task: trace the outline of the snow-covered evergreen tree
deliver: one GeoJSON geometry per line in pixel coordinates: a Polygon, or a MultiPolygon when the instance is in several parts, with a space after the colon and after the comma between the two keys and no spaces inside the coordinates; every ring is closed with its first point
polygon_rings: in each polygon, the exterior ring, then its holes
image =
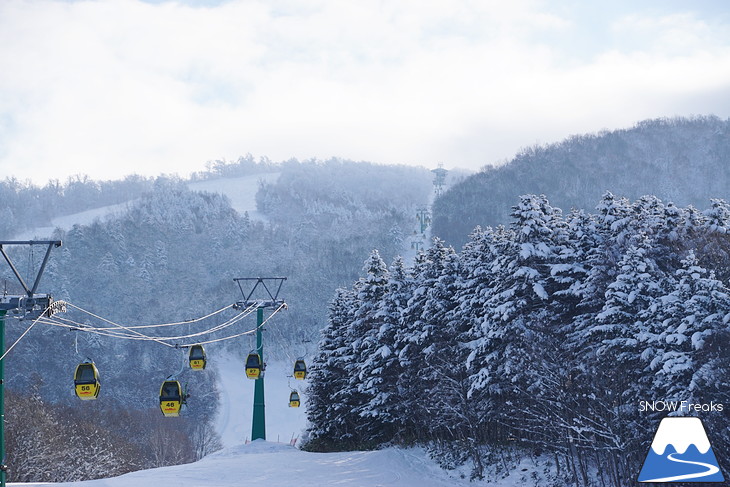
{"type": "MultiPolygon", "coordinates": [[[[730,296],[724,280],[713,275],[730,256],[730,239],[723,231],[723,205],[717,201],[705,216],[692,208],[681,209],[647,195],[633,204],[606,192],[595,215],[574,210],[566,219],[541,196],[525,195],[514,208],[511,228],[476,229],[459,255],[436,238],[432,247],[419,253],[410,272],[397,260],[387,275],[383,262],[371,255],[362,278],[354,286],[351,311],[344,321],[339,361],[345,366],[347,383],[332,381],[339,417],[309,415],[314,422],[328,421],[338,427],[313,425],[313,430],[336,436],[328,444],[374,446],[382,442],[437,444],[436,451],[473,460],[475,477],[482,474],[490,447],[504,449],[505,443],[525,448],[543,447],[554,454],[563,481],[589,486],[591,472],[596,472],[604,485],[621,486],[631,482],[652,436],[652,414],[640,415],[639,400],[730,401],[725,378],[730,371],[730,359],[725,352],[730,346],[730,296]]],[[[729,427],[722,414],[710,419],[718,432],[729,427]]],[[[730,439],[723,435],[717,443],[730,446],[730,439]]]]}
{"type": "Polygon", "coordinates": [[[711,231],[723,234],[726,234],[730,232],[730,205],[722,199],[711,199],[711,208],[703,213],[706,219],[705,223],[705,227],[711,231]]]}
{"type": "Polygon", "coordinates": [[[386,291],[375,316],[377,322],[380,326],[375,337],[376,348],[370,356],[365,357],[360,370],[360,377],[362,381],[362,390],[369,399],[367,404],[360,410],[360,415],[372,418],[380,424],[381,431],[377,434],[381,441],[388,441],[404,434],[402,419],[408,412],[404,406],[404,401],[398,386],[399,378],[403,372],[400,364],[396,338],[401,332],[403,325],[403,313],[412,292],[412,280],[401,257],[397,257],[390,267],[386,291]]]}
{"type": "Polygon", "coordinates": [[[451,247],[443,248],[442,241],[435,241],[433,258],[441,261],[436,268],[440,274],[428,291],[422,314],[425,324],[421,338],[423,361],[423,368],[418,375],[422,381],[423,399],[427,401],[428,419],[424,420],[424,425],[435,439],[458,435],[463,439],[467,436],[461,427],[468,414],[466,404],[468,388],[466,369],[466,359],[469,352],[463,344],[465,337],[467,324],[458,313],[457,291],[461,283],[460,260],[451,247]]]}
{"type": "Polygon", "coordinates": [[[349,327],[354,313],[355,297],[351,291],[339,288],[329,307],[329,317],[327,325],[322,331],[322,336],[318,346],[318,352],[309,367],[309,377],[307,414],[310,426],[307,432],[309,448],[328,450],[339,448],[349,444],[348,440],[354,436],[354,427],[351,418],[352,412],[341,399],[350,383],[347,360],[351,358],[351,352],[349,338],[349,327]]]}
{"type": "Polygon", "coordinates": [[[425,440],[428,435],[423,423],[429,418],[428,401],[424,399],[423,376],[427,363],[424,351],[430,344],[430,335],[438,325],[426,309],[431,293],[443,271],[444,260],[449,253],[453,253],[453,249],[446,247],[441,240],[435,239],[431,247],[419,255],[413,270],[413,289],[403,313],[404,325],[396,336],[396,348],[399,352],[398,357],[402,373],[398,380],[398,386],[402,399],[402,406],[409,414],[404,418],[407,441],[415,439],[425,440]]]}
{"type": "Polygon", "coordinates": [[[381,442],[380,434],[384,431],[383,418],[373,414],[369,406],[374,397],[375,389],[372,381],[377,381],[379,371],[372,367],[372,359],[382,348],[378,338],[384,317],[379,313],[388,283],[388,269],[378,252],[374,250],[366,261],[363,268],[364,276],[354,285],[355,307],[348,333],[351,338],[351,353],[346,363],[346,368],[350,381],[348,389],[341,395],[340,400],[350,404],[354,414],[358,416],[358,436],[367,444],[381,442]]]}
{"type": "MultiPolygon", "coordinates": [[[[618,274],[606,291],[606,300],[602,310],[596,315],[595,324],[586,330],[588,339],[594,344],[592,350],[595,354],[598,369],[602,375],[610,376],[609,380],[635,384],[636,375],[642,376],[643,372],[639,358],[643,339],[649,331],[646,321],[650,316],[657,299],[663,294],[664,276],[651,258],[647,256],[650,244],[648,238],[640,236],[636,246],[631,246],[618,264],[618,274]]],[[[628,393],[627,389],[620,394],[628,393]]]]}
{"type": "Polygon", "coordinates": [[[676,271],[676,282],[671,292],[662,298],[661,305],[656,313],[657,319],[653,343],[655,350],[648,348],[645,353],[651,360],[650,367],[655,373],[654,394],[658,397],[673,400],[699,402],[703,395],[703,390],[714,385],[716,379],[716,368],[717,351],[712,346],[725,330],[730,316],[730,296],[725,285],[714,278],[714,274],[700,266],[694,252],[690,251],[682,263],[682,267],[676,271]]]}
{"type": "Polygon", "coordinates": [[[504,246],[492,264],[495,285],[485,303],[487,311],[477,330],[473,330],[470,334],[478,338],[472,342],[468,365],[471,371],[471,394],[485,405],[498,403],[510,405],[498,410],[498,416],[504,424],[515,423],[522,407],[520,400],[539,390],[541,380],[532,365],[535,360],[539,361],[541,337],[550,325],[545,306],[549,301],[551,293],[557,291],[556,283],[551,277],[551,265],[558,260],[559,251],[555,233],[562,225],[556,212],[548,203],[545,196],[525,195],[513,210],[512,239],[504,246]]]}

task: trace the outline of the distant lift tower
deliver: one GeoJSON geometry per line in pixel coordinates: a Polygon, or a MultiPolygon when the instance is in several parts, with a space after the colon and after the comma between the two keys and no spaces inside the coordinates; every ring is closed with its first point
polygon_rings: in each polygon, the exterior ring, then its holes
{"type": "MultiPolygon", "coordinates": [[[[0,241],[0,252],[9,266],[24,291],[23,295],[8,295],[7,292],[0,296],[0,355],[5,355],[5,318],[7,313],[11,312],[22,319],[35,319],[43,314],[49,316],[58,311],[65,311],[65,303],[61,301],[54,302],[50,294],[40,294],[36,293],[41,278],[49,259],[52,248],[61,246],[62,242],[58,241],[0,241]],[[43,245],[47,246],[44,258],[31,287],[26,284],[5,248],[10,245],[43,245]]],[[[5,487],[8,467],[5,450],[5,433],[4,378],[5,360],[3,357],[0,361],[0,487],[5,487]]]]}
{"type": "MultiPolygon", "coordinates": [[[[240,310],[245,310],[255,305],[257,311],[257,317],[256,338],[257,348],[263,373],[264,362],[262,332],[264,309],[277,309],[286,305],[284,301],[278,298],[285,277],[247,277],[234,279],[242,293],[243,299],[236,302],[235,307],[240,310]],[[255,295],[263,297],[256,300],[255,295]]],[[[264,374],[262,373],[255,381],[251,440],[266,439],[264,374]]]]}
{"type": "Polygon", "coordinates": [[[411,249],[413,249],[417,251],[417,252],[424,249],[424,235],[422,234],[418,234],[416,230],[414,230],[411,242],[411,249]]]}
{"type": "Polygon", "coordinates": [[[419,207],[416,211],[416,217],[419,223],[419,227],[421,235],[425,234],[426,229],[428,228],[431,222],[430,212],[429,212],[428,208],[424,207],[419,207]]]}
{"type": "Polygon", "coordinates": [[[443,168],[443,163],[439,163],[437,169],[434,169],[430,172],[434,173],[434,180],[433,180],[435,196],[438,197],[443,193],[443,189],[445,184],[446,177],[449,171],[443,168]]]}

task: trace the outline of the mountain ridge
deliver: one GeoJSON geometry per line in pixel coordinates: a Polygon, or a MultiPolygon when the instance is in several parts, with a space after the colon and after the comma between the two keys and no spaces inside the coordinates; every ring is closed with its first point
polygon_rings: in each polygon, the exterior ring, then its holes
{"type": "Polygon", "coordinates": [[[667,118],[642,121],[630,128],[569,137],[558,143],[525,148],[509,162],[498,167],[490,166],[452,186],[433,203],[433,234],[458,247],[462,245],[476,226],[496,226],[508,222],[511,208],[522,194],[545,194],[555,207],[591,210],[606,190],[632,200],[649,193],[680,206],[706,207],[710,198],[730,198],[730,121],[713,116],[701,116],[689,118],[667,118]]]}

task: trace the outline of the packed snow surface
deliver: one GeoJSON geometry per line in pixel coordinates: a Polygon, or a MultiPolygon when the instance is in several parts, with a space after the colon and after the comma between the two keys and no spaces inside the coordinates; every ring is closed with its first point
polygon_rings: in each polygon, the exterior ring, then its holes
{"type": "MultiPolygon", "coordinates": [[[[264,376],[266,429],[267,439],[276,442],[288,443],[293,439],[299,438],[306,425],[306,417],[307,397],[304,389],[305,382],[288,377],[293,373],[293,362],[267,361],[267,368],[264,376]],[[288,408],[289,393],[295,388],[301,395],[302,403],[300,408],[288,408]]],[[[224,355],[217,359],[211,359],[211,363],[217,368],[220,396],[219,412],[216,422],[216,428],[220,435],[223,447],[232,447],[250,439],[252,423],[254,381],[246,378],[244,370],[245,356],[224,355]]]]}
{"type": "Polygon", "coordinates": [[[51,222],[51,226],[34,228],[15,235],[13,240],[48,239],[56,228],[67,230],[71,229],[74,224],[84,225],[88,225],[92,223],[96,220],[123,213],[135,202],[133,200],[119,204],[106,206],[68,215],[53,218],[51,222]]]}
{"type": "Polygon", "coordinates": [[[221,393],[219,414],[216,424],[225,448],[194,463],[134,472],[113,478],[81,482],[59,483],[7,484],[16,486],[79,487],[159,487],[163,485],[186,485],[198,487],[238,487],[242,485],[260,485],[268,487],[317,487],[333,485],[340,487],[408,487],[475,486],[469,482],[443,470],[420,448],[408,449],[391,448],[377,451],[362,452],[318,453],[305,452],[289,444],[291,439],[299,437],[306,424],[305,414],[307,403],[303,382],[289,377],[293,363],[274,361],[268,363],[265,376],[267,440],[250,441],[254,381],[245,378],[243,358],[230,354],[211,361],[219,376],[221,393]],[[302,392],[302,408],[288,408],[288,396],[292,387],[302,392]]]}
{"type": "Polygon", "coordinates": [[[238,487],[242,485],[257,485],[269,487],[318,487],[332,485],[340,487],[416,487],[465,486],[470,485],[469,481],[451,478],[437,466],[419,449],[390,449],[366,452],[322,453],[305,452],[291,446],[260,440],[250,443],[226,448],[195,463],[129,473],[115,478],[69,483],[47,484],[8,484],[17,486],[80,487],[159,487],[165,485],[180,485],[200,487],[238,487]]]}
{"type": "Polygon", "coordinates": [[[271,184],[275,183],[281,173],[276,172],[230,178],[224,178],[201,181],[187,184],[190,190],[197,191],[203,191],[222,194],[228,197],[232,208],[242,215],[244,212],[248,212],[251,218],[260,219],[265,219],[264,215],[257,211],[255,197],[260,182],[265,182],[271,184]]]}

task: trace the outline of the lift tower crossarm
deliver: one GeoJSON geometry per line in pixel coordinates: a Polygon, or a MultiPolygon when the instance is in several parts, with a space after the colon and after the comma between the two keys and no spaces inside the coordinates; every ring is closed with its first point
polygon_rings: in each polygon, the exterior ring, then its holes
{"type": "Polygon", "coordinates": [[[33,298],[40,282],[40,280],[50,256],[51,251],[53,247],[60,247],[63,243],[59,240],[31,241],[0,241],[0,251],[29,298],[33,298]],[[42,263],[34,281],[32,288],[28,288],[28,287],[4,248],[5,245],[46,245],[48,246],[42,263]]]}
{"type": "Polygon", "coordinates": [[[283,300],[277,299],[284,281],[288,278],[284,277],[246,277],[244,278],[235,278],[233,279],[238,285],[243,297],[243,301],[238,301],[235,306],[245,308],[253,305],[264,308],[271,308],[284,304],[283,300]],[[256,290],[260,286],[264,289],[267,299],[252,299],[256,290]],[[256,281],[248,293],[244,289],[241,281],[248,282],[256,281]],[[266,281],[274,281],[274,285],[279,284],[273,293],[266,284],[266,281]]]}

